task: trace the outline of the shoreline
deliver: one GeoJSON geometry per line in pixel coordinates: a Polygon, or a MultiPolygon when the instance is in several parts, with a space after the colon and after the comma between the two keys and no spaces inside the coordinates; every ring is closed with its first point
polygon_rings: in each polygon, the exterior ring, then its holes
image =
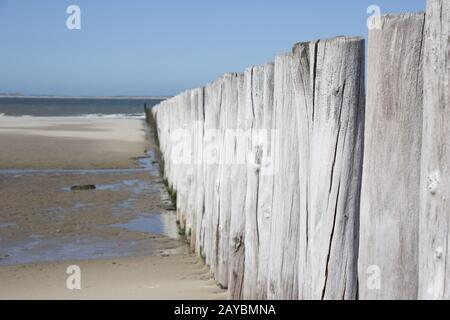
{"type": "MultiPolygon", "coordinates": [[[[106,119],[79,122],[69,118],[63,117],[59,119],[27,119],[23,121],[14,121],[2,127],[0,141],[0,150],[4,150],[0,159],[0,184],[4,205],[0,210],[0,237],[3,245],[0,251],[0,299],[225,299],[227,294],[211,278],[209,270],[195,254],[191,253],[184,240],[179,238],[172,202],[163,184],[155,155],[157,151],[149,128],[142,120],[106,119]],[[81,290],[70,290],[66,289],[67,267],[72,264],[79,265],[82,273],[81,290]],[[96,190],[70,192],[70,186],[96,184],[96,190]],[[90,159],[74,157],[74,152],[84,150],[90,159]],[[104,152],[117,153],[108,163],[104,152]],[[16,137],[18,143],[9,143],[5,136],[16,137]],[[58,136],[61,132],[70,134],[71,138],[58,136]],[[30,157],[28,164],[19,159],[28,159],[26,155],[30,157]],[[110,138],[121,134],[123,139],[110,138]],[[100,150],[96,150],[92,144],[93,140],[100,150]]],[[[0,118],[0,124],[5,124],[5,118],[0,118]]]]}
{"type": "Polygon", "coordinates": [[[43,95],[10,95],[6,94],[2,95],[0,93],[0,98],[25,98],[40,99],[38,98],[45,99],[94,99],[117,100],[162,100],[170,98],[172,96],[77,96],[43,95]]]}

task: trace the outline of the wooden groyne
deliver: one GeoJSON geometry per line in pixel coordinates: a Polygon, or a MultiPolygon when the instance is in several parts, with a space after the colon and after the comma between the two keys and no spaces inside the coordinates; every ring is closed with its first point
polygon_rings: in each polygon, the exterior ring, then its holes
{"type": "Polygon", "coordinates": [[[210,267],[215,278],[221,286],[229,288],[230,298],[316,299],[327,298],[356,299],[359,199],[362,165],[364,114],[364,42],[361,38],[339,37],[338,38],[297,44],[290,53],[277,57],[273,63],[247,69],[243,74],[227,74],[203,88],[185,92],[154,107],[151,114],[156,118],[161,151],[164,156],[165,172],[170,188],[176,190],[178,219],[192,246],[210,267]]]}
{"type": "Polygon", "coordinates": [[[146,111],[157,133],[167,187],[176,198],[178,222],[190,245],[207,264],[218,284],[228,289],[229,297],[235,299],[385,299],[449,298],[449,269],[447,263],[449,237],[450,135],[448,100],[448,28],[449,6],[445,0],[428,0],[427,13],[382,16],[380,29],[370,30],[367,104],[365,92],[364,40],[356,37],[340,37],[296,44],[291,51],[262,66],[250,67],[242,73],[228,73],[202,88],[186,91],[146,111]]]}

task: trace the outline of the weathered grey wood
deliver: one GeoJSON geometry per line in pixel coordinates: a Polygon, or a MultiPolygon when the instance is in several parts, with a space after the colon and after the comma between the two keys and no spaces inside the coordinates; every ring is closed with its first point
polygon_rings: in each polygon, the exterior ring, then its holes
{"type": "Polygon", "coordinates": [[[229,256],[230,234],[230,224],[232,205],[232,198],[234,194],[236,181],[232,180],[232,174],[236,159],[236,152],[235,148],[237,136],[235,135],[237,122],[238,104],[238,74],[234,73],[223,76],[223,93],[221,105],[222,106],[220,122],[221,134],[219,163],[218,184],[219,191],[218,194],[218,232],[216,238],[217,253],[218,257],[217,266],[217,274],[216,279],[222,287],[227,288],[229,277],[229,256]]]}
{"type": "Polygon", "coordinates": [[[191,125],[192,124],[191,117],[192,110],[191,101],[191,91],[184,91],[179,97],[180,101],[177,104],[177,112],[176,117],[178,117],[179,123],[176,129],[183,130],[178,138],[177,147],[181,147],[180,157],[174,164],[174,168],[176,169],[177,195],[177,207],[178,219],[181,229],[187,234],[191,227],[191,222],[189,217],[191,216],[188,206],[189,194],[191,190],[190,186],[191,186],[193,175],[193,167],[190,163],[192,156],[192,142],[189,138],[191,125]]]}
{"type": "Polygon", "coordinates": [[[244,291],[243,298],[248,299],[261,299],[266,297],[269,255],[270,247],[270,234],[272,210],[273,174],[270,169],[272,133],[273,103],[273,88],[274,67],[273,62],[260,67],[253,67],[246,70],[245,75],[246,94],[245,101],[245,116],[247,127],[246,141],[248,141],[248,154],[246,174],[247,184],[245,202],[245,246],[244,291]]]}
{"type": "Polygon", "coordinates": [[[208,130],[218,128],[218,114],[220,110],[215,102],[214,82],[210,82],[204,89],[204,121],[203,144],[203,180],[204,190],[203,219],[201,225],[201,232],[200,236],[201,240],[200,249],[200,254],[205,261],[207,265],[210,265],[212,240],[212,213],[215,181],[217,172],[217,167],[209,163],[208,160],[214,150],[216,137],[209,134],[208,130]]]}
{"type": "Polygon", "coordinates": [[[362,168],[365,94],[364,89],[364,42],[361,38],[342,37],[297,45],[294,49],[294,61],[300,65],[294,67],[294,88],[300,140],[300,217],[299,260],[299,290],[301,299],[355,299],[357,291],[357,262],[359,210],[362,168]]]}
{"type": "Polygon", "coordinates": [[[169,184],[178,194],[177,208],[181,227],[191,234],[191,244],[210,267],[214,278],[224,287],[228,286],[230,298],[317,299],[355,298],[356,276],[355,265],[357,242],[357,223],[361,166],[363,119],[364,114],[363,41],[357,38],[338,38],[329,40],[296,45],[292,53],[277,57],[274,64],[249,68],[244,75],[228,74],[209,84],[204,89],[188,91],[163,102],[155,109],[161,148],[165,161],[165,174],[169,184]],[[178,128],[185,128],[191,134],[189,157],[193,164],[180,164],[172,162],[172,156],[177,154],[176,142],[170,137],[178,128]],[[242,136],[232,136],[230,141],[226,135],[228,129],[240,129],[242,136]],[[200,122],[200,130],[195,130],[192,126],[195,121],[200,122]],[[198,165],[194,162],[197,155],[204,160],[198,165]]]}
{"type": "Polygon", "coordinates": [[[192,149],[191,154],[191,162],[189,167],[192,171],[192,179],[189,188],[188,210],[189,218],[188,228],[189,240],[191,247],[199,254],[199,248],[197,244],[199,240],[198,230],[200,229],[199,221],[201,221],[203,214],[203,196],[204,192],[203,187],[203,169],[202,165],[203,149],[203,88],[191,90],[191,121],[190,128],[192,149]]]}
{"type": "Polygon", "coordinates": [[[450,299],[450,267],[448,262],[450,255],[450,146],[450,118],[449,95],[449,33],[450,3],[446,0],[428,0],[425,29],[424,44],[424,63],[423,67],[424,87],[423,99],[424,105],[422,163],[421,188],[420,187],[421,202],[419,243],[419,299],[450,299]]]}
{"type": "Polygon", "coordinates": [[[267,63],[264,67],[262,110],[258,110],[255,124],[258,129],[263,130],[262,135],[266,137],[266,141],[259,145],[260,150],[263,158],[263,162],[259,171],[259,183],[257,211],[257,217],[256,221],[257,225],[258,241],[258,256],[256,284],[256,289],[253,294],[248,297],[252,299],[265,299],[267,296],[268,274],[268,269],[270,258],[271,224],[273,200],[273,183],[276,170],[272,161],[274,155],[273,148],[273,144],[278,137],[277,132],[273,131],[274,101],[274,63],[267,63]]]}
{"type": "MultiPolygon", "coordinates": [[[[231,299],[243,299],[243,293],[244,268],[245,254],[245,205],[247,178],[246,180],[247,143],[247,139],[239,139],[236,145],[236,157],[241,157],[243,163],[237,163],[232,167],[231,178],[233,185],[231,203],[230,231],[229,266],[228,297],[231,299]]],[[[244,84],[244,74],[239,74],[237,80],[237,89],[238,101],[236,125],[236,129],[240,130],[244,132],[248,126],[245,113],[245,104],[246,88],[244,84]]]]}
{"type": "Polygon", "coordinates": [[[298,299],[298,264],[299,208],[299,156],[298,124],[295,115],[295,108],[293,96],[292,75],[291,70],[293,62],[292,54],[285,54],[275,58],[274,83],[274,129],[279,131],[279,138],[274,144],[275,160],[278,170],[274,177],[273,204],[272,208],[270,256],[268,278],[268,289],[267,298],[272,299],[298,299]]]}
{"type": "Polygon", "coordinates": [[[247,119],[250,128],[248,138],[248,149],[247,181],[245,211],[245,241],[246,247],[245,256],[244,291],[244,298],[249,299],[256,296],[256,286],[258,271],[259,239],[258,221],[258,212],[257,212],[259,193],[259,171],[258,162],[260,161],[259,156],[258,143],[253,135],[256,134],[259,127],[257,123],[260,118],[259,114],[263,112],[264,67],[251,67],[245,71],[245,82],[247,86],[246,93],[246,109],[247,119]]]}
{"type": "Polygon", "coordinates": [[[186,240],[190,245],[192,235],[195,231],[195,226],[194,222],[195,216],[195,209],[194,209],[197,190],[196,173],[196,167],[194,163],[194,158],[196,150],[195,147],[195,130],[197,102],[195,96],[195,90],[191,90],[186,93],[189,104],[185,114],[185,131],[188,136],[185,139],[188,145],[186,146],[188,154],[188,162],[185,167],[186,168],[185,175],[186,190],[185,207],[186,222],[185,229],[186,240]]]}
{"type": "Polygon", "coordinates": [[[316,62],[317,52],[317,41],[301,43],[294,46],[293,50],[294,60],[293,79],[294,101],[297,106],[295,115],[299,124],[298,130],[299,142],[299,191],[300,189],[299,220],[299,299],[306,299],[311,296],[312,287],[308,282],[308,278],[311,274],[312,268],[310,261],[310,254],[309,250],[310,244],[309,228],[310,210],[310,193],[311,159],[310,152],[312,141],[311,141],[313,129],[314,117],[314,95],[317,64],[316,62]]]}
{"type": "Polygon", "coordinates": [[[359,263],[359,295],[361,299],[417,299],[417,261],[419,213],[419,192],[422,114],[422,73],[421,69],[423,40],[424,13],[413,14],[389,15],[381,17],[382,26],[380,30],[373,29],[369,33],[369,50],[368,99],[366,109],[364,168],[362,185],[359,263]]]}
{"type": "Polygon", "coordinates": [[[221,120],[223,111],[224,91],[224,80],[225,76],[223,76],[215,82],[214,93],[215,103],[219,111],[217,119],[217,134],[214,134],[214,162],[206,166],[213,166],[214,178],[212,191],[211,230],[212,230],[211,237],[211,259],[210,264],[211,270],[216,280],[218,275],[219,253],[220,222],[220,160],[222,143],[222,137],[223,129],[221,120]]]}
{"type": "Polygon", "coordinates": [[[195,231],[195,235],[192,236],[191,246],[195,247],[195,252],[199,255],[201,255],[201,250],[200,245],[202,242],[201,234],[202,228],[202,222],[204,219],[204,196],[205,192],[204,187],[204,168],[203,163],[204,149],[203,145],[204,129],[204,88],[201,88],[196,91],[197,102],[196,115],[197,122],[195,126],[195,160],[194,164],[196,168],[196,180],[195,215],[196,216],[195,221],[196,226],[195,231]],[[192,241],[196,241],[193,244],[192,241]]]}
{"type": "Polygon", "coordinates": [[[204,138],[205,156],[205,209],[206,215],[205,224],[205,236],[203,244],[205,249],[206,262],[210,266],[212,274],[216,274],[217,261],[218,257],[217,254],[218,218],[219,189],[218,180],[218,161],[220,154],[220,137],[217,133],[220,128],[220,117],[222,105],[222,96],[223,78],[220,78],[207,86],[205,90],[205,134],[204,138]]]}

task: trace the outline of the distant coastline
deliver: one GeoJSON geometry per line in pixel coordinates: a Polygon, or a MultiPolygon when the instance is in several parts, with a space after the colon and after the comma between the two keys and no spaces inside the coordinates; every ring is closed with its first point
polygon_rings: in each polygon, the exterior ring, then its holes
{"type": "Polygon", "coordinates": [[[32,95],[18,94],[0,93],[0,98],[22,98],[20,99],[28,98],[32,98],[37,99],[35,98],[50,99],[105,99],[130,100],[147,100],[145,99],[152,100],[162,100],[170,98],[172,96],[127,96],[123,95],[111,96],[76,96],[54,95],[32,95]]]}
{"type": "Polygon", "coordinates": [[[29,95],[7,95],[5,94],[0,96],[0,116],[11,116],[56,117],[66,117],[70,116],[81,117],[99,117],[136,118],[140,119],[144,117],[144,105],[151,108],[167,98],[152,96],[129,96],[94,96],[90,97],[84,96],[29,95]]]}

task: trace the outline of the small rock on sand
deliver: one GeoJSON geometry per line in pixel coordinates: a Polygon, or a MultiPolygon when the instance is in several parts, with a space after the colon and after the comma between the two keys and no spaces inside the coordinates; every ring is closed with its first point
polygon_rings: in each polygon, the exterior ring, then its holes
{"type": "Polygon", "coordinates": [[[92,184],[87,184],[89,185],[80,185],[72,186],[71,189],[73,191],[90,190],[95,190],[96,188],[96,186],[92,184]]]}

